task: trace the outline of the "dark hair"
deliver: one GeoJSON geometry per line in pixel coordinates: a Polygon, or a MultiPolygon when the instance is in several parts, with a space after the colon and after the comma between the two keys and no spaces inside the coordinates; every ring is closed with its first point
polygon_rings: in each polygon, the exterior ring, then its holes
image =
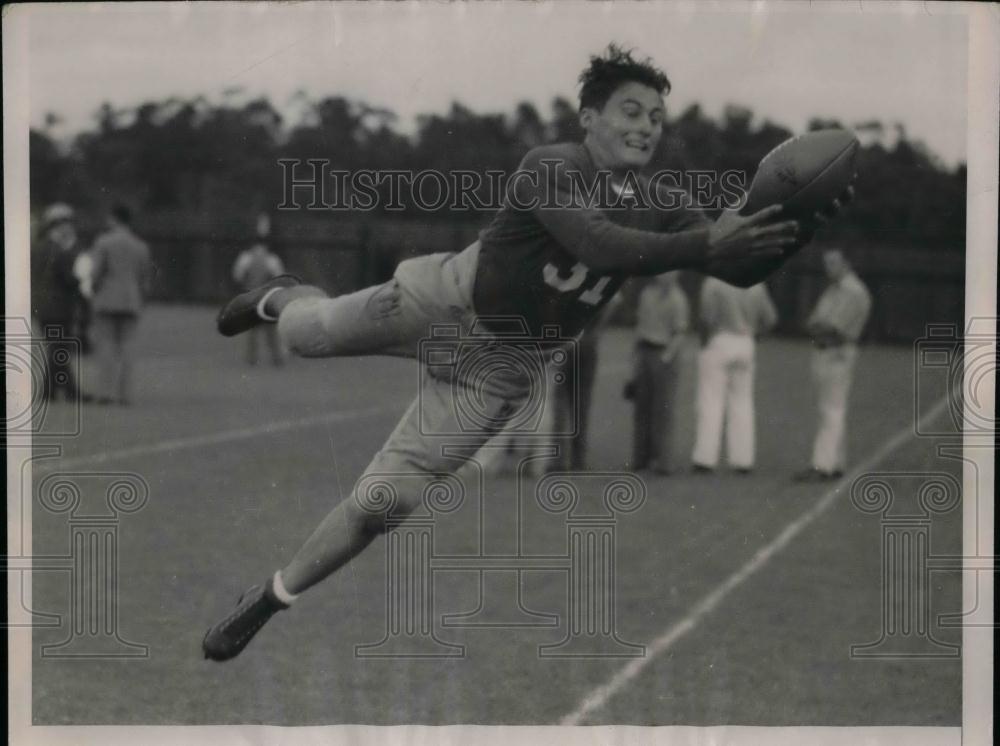
{"type": "Polygon", "coordinates": [[[602,110],[615,90],[624,83],[635,82],[651,87],[661,94],[669,93],[671,86],[666,74],[654,65],[649,57],[639,61],[633,58],[631,50],[624,50],[615,43],[610,43],[602,56],[591,55],[589,65],[580,75],[580,108],[591,108],[602,110]]]}
{"type": "Polygon", "coordinates": [[[117,221],[125,225],[131,225],[132,217],[131,209],[126,205],[122,203],[116,203],[111,208],[110,213],[117,221]]]}

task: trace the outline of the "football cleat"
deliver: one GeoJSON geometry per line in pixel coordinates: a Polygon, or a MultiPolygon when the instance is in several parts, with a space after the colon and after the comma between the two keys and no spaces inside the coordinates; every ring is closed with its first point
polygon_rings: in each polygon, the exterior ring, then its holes
{"type": "Polygon", "coordinates": [[[276,289],[296,286],[302,283],[295,275],[285,274],[274,278],[260,286],[236,296],[227,303],[220,311],[217,318],[217,328],[221,334],[228,337],[237,335],[263,323],[269,323],[275,321],[261,315],[259,308],[266,296],[276,289]]]}
{"type": "Polygon", "coordinates": [[[242,594],[235,609],[224,619],[209,629],[204,638],[202,646],[205,658],[220,662],[234,658],[247,646],[252,638],[275,613],[289,607],[276,598],[270,589],[270,581],[265,585],[254,585],[242,594]]]}

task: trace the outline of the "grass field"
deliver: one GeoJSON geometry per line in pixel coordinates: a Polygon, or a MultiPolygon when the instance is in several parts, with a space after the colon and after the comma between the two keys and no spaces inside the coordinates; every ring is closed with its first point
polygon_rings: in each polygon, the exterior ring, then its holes
{"type": "MultiPolygon", "coordinates": [[[[677,635],[626,673],[624,659],[540,660],[536,647],[562,640],[565,628],[446,628],[439,637],[467,647],[464,659],[357,659],[354,645],[379,641],[385,625],[385,539],[268,625],[242,656],[223,666],[201,659],[201,636],[249,583],[260,581],[287,559],[332,504],[344,498],[417,389],[414,363],[382,358],[290,362],[284,369],[244,366],[241,341],[215,337],[211,308],[153,307],[143,321],[137,401],[131,408],[84,406],[80,437],[61,439],[63,457],[37,461],[35,482],[52,471],[137,473],[150,485],[146,507],[120,519],[119,630],[122,638],[150,646],[147,659],[63,661],[40,656],[40,646],[65,640],[69,628],[35,630],[33,658],[33,717],[35,724],[458,724],[557,724],[577,714],[575,722],[650,725],[959,725],[961,721],[961,660],[851,660],[849,647],[878,639],[882,622],[880,517],[862,513],[850,502],[850,482],[798,486],[789,475],[807,463],[814,422],[806,343],[765,339],[758,348],[757,389],[758,469],[753,475],[646,477],[648,502],[617,523],[617,624],[622,640],[649,645],[673,629],[677,635]],[[832,500],[785,543],[781,534],[825,498],[832,500]],[[777,551],[761,560],[757,553],[778,540],[777,551]]],[[[960,478],[961,462],[936,456],[937,439],[898,435],[913,429],[915,384],[926,403],[944,396],[927,381],[914,382],[911,348],[865,347],[860,356],[851,408],[851,462],[873,472],[944,472],[960,478]]],[[[591,467],[604,470],[620,469],[630,450],[631,414],[620,396],[629,361],[628,333],[614,329],[604,337],[594,399],[591,467]]],[[[452,554],[511,551],[515,479],[501,474],[487,479],[483,503],[489,517],[480,546],[475,511],[462,510],[441,523],[436,550],[452,554]]],[[[523,601],[531,609],[566,615],[565,576],[541,571],[524,573],[523,601]]],[[[469,611],[477,604],[477,574],[458,570],[439,574],[435,614],[469,611]]],[[[938,629],[935,615],[961,607],[960,575],[933,573],[931,631],[942,642],[959,643],[958,629],[938,629]]],[[[34,554],[67,552],[67,519],[35,506],[33,526],[34,554]]],[[[34,573],[33,608],[65,615],[70,592],[66,573],[34,573]]],[[[960,508],[933,519],[932,554],[959,554],[961,546],[960,508]]],[[[539,553],[562,551],[566,528],[550,519],[524,526],[525,546],[539,553]]],[[[690,364],[681,381],[678,440],[684,453],[692,442],[693,373],[690,364]]],[[[46,413],[47,428],[59,428],[76,416],[69,405],[57,404],[46,413]]]]}

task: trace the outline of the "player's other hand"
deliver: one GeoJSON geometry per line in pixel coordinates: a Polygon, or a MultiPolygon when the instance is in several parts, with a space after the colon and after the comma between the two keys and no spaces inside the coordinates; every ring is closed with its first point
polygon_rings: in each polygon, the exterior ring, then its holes
{"type": "Polygon", "coordinates": [[[836,217],[854,198],[855,192],[852,179],[852,183],[825,209],[814,213],[813,220],[817,225],[823,225],[836,217]]]}
{"type": "Polygon", "coordinates": [[[709,229],[708,241],[709,247],[707,259],[710,267],[719,267],[730,261],[743,262],[748,259],[758,258],[763,259],[781,257],[787,249],[797,244],[799,225],[795,220],[778,221],[777,217],[782,210],[782,205],[772,205],[748,216],[743,216],[734,210],[725,210],[709,229]]]}
{"type": "Polygon", "coordinates": [[[854,178],[843,192],[829,205],[825,209],[817,211],[809,219],[801,221],[798,239],[795,251],[809,243],[817,231],[832,220],[849,204],[853,201],[855,195],[854,184],[854,178]]]}

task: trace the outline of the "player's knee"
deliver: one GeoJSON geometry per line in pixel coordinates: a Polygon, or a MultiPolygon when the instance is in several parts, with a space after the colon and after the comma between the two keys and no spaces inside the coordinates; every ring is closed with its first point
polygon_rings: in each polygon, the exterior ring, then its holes
{"type": "Polygon", "coordinates": [[[277,323],[278,334],[285,347],[294,354],[304,357],[322,357],[330,354],[330,340],[325,327],[324,310],[330,299],[319,297],[303,297],[294,300],[282,310],[277,323]]]}

